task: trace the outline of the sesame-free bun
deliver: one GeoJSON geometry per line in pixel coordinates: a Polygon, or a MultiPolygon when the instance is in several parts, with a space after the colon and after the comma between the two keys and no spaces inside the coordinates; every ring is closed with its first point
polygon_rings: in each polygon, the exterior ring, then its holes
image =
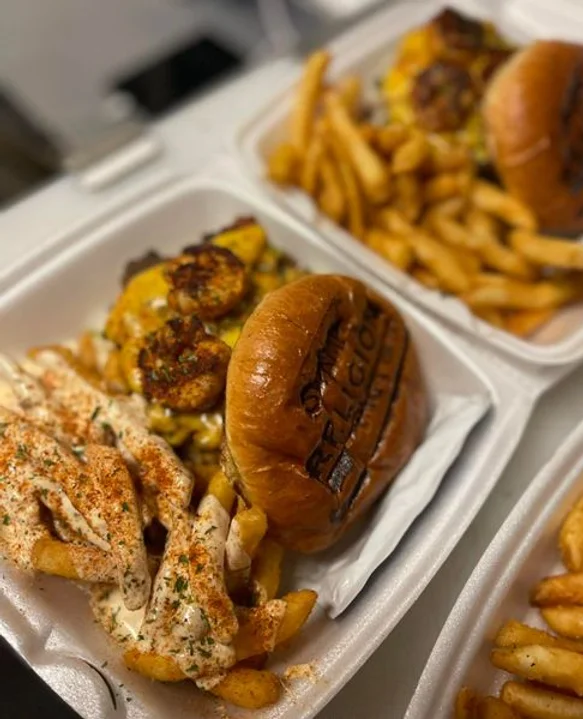
{"type": "Polygon", "coordinates": [[[537,41],[517,53],[497,71],[490,83],[484,99],[483,108],[488,144],[497,170],[503,183],[510,192],[531,207],[539,219],[541,229],[551,232],[573,234],[583,231],[583,46],[559,41],[537,41]]]}
{"type": "Polygon", "coordinates": [[[428,415],[426,394],[412,341],[398,310],[357,280],[335,275],[314,275],[298,280],[267,295],[246,322],[231,359],[227,376],[225,471],[236,482],[245,499],[265,510],[273,536],[289,548],[308,553],[326,548],[335,542],[355,519],[363,514],[392,482],[423,438],[428,415]]]}

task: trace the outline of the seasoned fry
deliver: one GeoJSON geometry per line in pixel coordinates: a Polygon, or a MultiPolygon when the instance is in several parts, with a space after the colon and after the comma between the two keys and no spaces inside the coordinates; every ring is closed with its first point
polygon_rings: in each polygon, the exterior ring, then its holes
{"type": "Polygon", "coordinates": [[[578,289],[573,283],[556,281],[539,282],[531,284],[505,278],[501,278],[498,282],[475,288],[462,298],[471,307],[487,306],[508,309],[551,309],[572,301],[577,295],[578,289]]]}
{"type": "Polygon", "coordinates": [[[466,203],[465,197],[452,197],[451,198],[432,204],[426,212],[426,218],[431,222],[434,217],[440,217],[457,218],[464,210],[466,203]]]}
{"type": "Polygon", "coordinates": [[[573,606],[554,606],[541,609],[541,614],[548,625],[558,634],[573,639],[583,639],[583,607],[573,606]]]}
{"type": "Polygon", "coordinates": [[[210,481],[207,491],[207,493],[216,497],[227,512],[231,512],[230,511],[235,499],[235,491],[232,485],[224,473],[220,470],[213,475],[210,481]]]}
{"type": "Polygon", "coordinates": [[[428,268],[439,280],[440,284],[443,288],[456,294],[467,292],[470,286],[470,279],[456,255],[448,248],[444,246],[432,237],[421,231],[416,231],[409,236],[409,240],[419,263],[428,268]]]}
{"type": "Polygon", "coordinates": [[[501,698],[521,716],[531,719],[583,719],[583,700],[528,683],[509,681],[504,684],[501,691],[501,698]]]}
{"type": "Polygon", "coordinates": [[[380,128],[377,133],[376,140],[376,145],[379,151],[384,155],[389,156],[400,146],[406,141],[409,136],[409,131],[406,126],[398,123],[393,124],[380,128]]]}
{"type": "Polygon", "coordinates": [[[335,136],[331,134],[329,136],[329,146],[337,165],[341,182],[343,186],[346,198],[347,210],[347,222],[348,228],[352,235],[359,239],[363,239],[365,228],[364,216],[365,212],[361,191],[354,171],[344,149],[335,136]]]}
{"type": "Polygon", "coordinates": [[[271,621],[265,615],[266,604],[250,610],[240,618],[239,630],[234,643],[238,661],[269,651],[273,651],[274,647],[290,639],[298,633],[307,620],[315,604],[317,597],[316,593],[310,590],[300,590],[286,595],[276,602],[283,602],[285,606],[283,615],[279,623],[271,621]]]}
{"type": "Polygon", "coordinates": [[[474,314],[481,319],[496,327],[502,328],[506,328],[506,319],[502,312],[494,308],[482,307],[474,309],[474,314]]]}
{"type": "Polygon", "coordinates": [[[391,178],[389,170],[380,157],[365,141],[342,103],[341,99],[335,93],[329,93],[326,98],[326,108],[332,129],[338,140],[344,147],[367,198],[374,204],[379,204],[387,201],[392,193],[391,178]]]}
{"type": "Polygon", "coordinates": [[[468,149],[461,145],[453,145],[442,140],[442,138],[435,138],[430,144],[429,153],[426,164],[427,170],[436,175],[463,169],[469,169],[472,161],[468,149]]]}
{"type": "Polygon", "coordinates": [[[419,182],[413,173],[403,173],[395,176],[395,197],[392,204],[396,208],[402,212],[402,213],[409,222],[415,222],[419,218],[422,208],[422,196],[421,187],[419,182]]]}
{"type": "Polygon", "coordinates": [[[280,698],[282,691],[281,683],[276,675],[266,670],[260,670],[244,667],[235,667],[227,673],[227,675],[221,682],[211,689],[211,693],[223,700],[245,709],[259,709],[276,703],[280,698]]]}
{"type": "Polygon", "coordinates": [[[267,519],[265,514],[258,506],[253,506],[237,513],[234,520],[237,524],[239,537],[242,547],[248,556],[252,558],[256,555],[258,548],[267,530],[267,519]]]}
{"type": "Polygon", "coordinates": [[[568,269],[583,270],[583,244],[572,241],[568,241],[553,237],[544,237],[528,232],[517,230],[509,234],[510,243],[513,248],[531,262],[538,265],[568,269]]]}
{"type": "Polygon", "coordinates": [[[279,587],[281,572],[281,564],[283,557],[283,548],[278,544],[269,538],[265,538],[260,544],[252,566],[252,586],[256,604],[261,604],[272,599],[276,596],[279,587]]]}
{"type": "Polygon", "coordinates": [[[430,289],[439,290],[441,286],[437,277],[424,267],[416,266],[411,272],[411,276],[423,285],[430,289]]]}
{"type": "Polygon", "coordinates": [[[135,648],[132,648],[124,652],[123,657],[124,662],[128,669],[136,672],[152,680],[164,682],[175,682],[184,681],[186,677],[174,659],[168,656],[164,656],[153,652],[142,652],[135,648]]]}
{"type": "Polygon", "coordinates": [[[447,199],[460,196],[465,197],[470,190],[472,179],[471,175],[466,171],[459,171],[439,174],[428,180],[425,185],[424,192],[425,202],[432,203],[439,202],[447,199]]]}
{"type": "Polygon", "coordinates": [[[583,572],[583,496],[577,502],[568,514],[561,527],[559,538],[559,545],[563,562],[569,571],[576,572],[583,572]]]}
{"type": "Polygon", "coordinates": [[[274,182],[280,185],[288,185],[292,184],[296,181],[297,175],[299,157],[296,147],[290,143],[282,143],[272,152],[268,159],[268,177],[274,182]]]}
{"type": "Polygon", "coordinates": [[[414,232],[415,228],[398,209],[390,207],[388,208],[379,210],[376,215],[376,219],[379,225],[391,233],[398,235],[408,235],[414,232]]]}
{"type": "Polygon", "coordinates": [[[483,244],[480,237],[469,232],[464,226],[452,219],[442,214],[433,214],[430,221],[431,227],[435,232],[446,244],[472,251],[477,251],[483,244]]]}
{"type": "Polygon", "coordinates": [[[503,220],[513,227],[532,231],[536,230],[537,222],[532,211],[515,198],[490,183],[480,180],[473,182],[471,190],[471,200],[477,208],[490,213],[503,220]]]}
{"type": "Polygon", "coordinates": [[[583,604],[583,573],[570,573],[543,578],[533,589],[531,595],[531,603],[536,606],[577,605],[583,604]]]}
{"type": "Polygon", "coordinates": [[[37,540],[33,548],[31,560],[34,567],[37,571],[70,579],[79,580],[95,583],[117,583],[116,569],[112,555],[94,546],[77,542],[65,542],[47,537],[37,540]]]}
{"type": "Polygon", "coordinates": [[[345,215],[346,207],[344,192],[341,184],[337,166],[328,155],[323,155],[321,162],[321,167],[322,187],[318,199],[318,203],[323,212],[336,222],[340,223],[345,215]]]}
{"type": "Polygon", "coordinates": [[[324,75],[330,61],[329,53],[321,50],[312,54],[308,59],[304,67],[304,71],[294,101],[294,106],[292,111],[290,127],[290,135],[291,143],[299,153],[304,153],[307,149],[313,127],[316,107],[321,90],[324,75]]]}
{"type": "Polygon", "coordinates": [[[583,653],[583,642],[579,642],[554,636],[543,630],[537,629],[513,620],[509,620],[499,630],[494,640],[495,646],[511,648],[521,646],[537,644],[543,646],[557,647],[576,652],[583,653]]]}
{"type": "Polygon", "coordinates": [[[456,258],[465,271],[470,276],[474,276],[480,272],[481,266],[479,258],[470,250],[460,247],[455,247],[451,246],[447,248],[456,258]]]}
{"type": "Polygon", "coordinates": [[[322,134],[316,130],[310,139],[304,158],[299,177],[299,185],[303,190],[313,197],[317,192],[318,188],[318,183],[320,176],[321,162],[324,152],[324,146],[322,134]]]}
{"type": "Polygon", "coordinates": [[[365,243],[372,249],[385,258],[390,262],[401,269],[406,270],[410,267],[413,261],[413,252],[409,244],[405,238],[401,236],[391,234],[384,230],[376,228],[372,228],[365,233],[365,243]]]}
{"type": "Polygon", "coordinates": [[[545,309],[541,310],[526,310],[509,313],[506,319],[506,327],[511,333],[521,337],[527,337],[531,335],[551,320],[556,313],[556,309],[545,309]]]}
{"type": "Polygon", "coordinates": [[[455,705],[454,719],[477,719],[477,711],[479,699],[478,695],[474,691],[467,687],[463,687],[457,694],[455,705]]]}
{"type": "Polygon", "coordinates": [[[359,115],[362,85],[360,78],[354,75],[350,75],[340,80],[337,86],[337,91],[342,102],[351,116],[355,117],[359,115]]]}
{"type": "Polygon", "coordinates": [[[556,647],[545,647],[537,645],[527,645],[510,649],[494,649],[490,656],[492,662],[496,667],[528,679],[571,691],[580,696],[583,695],[583,655],[556,647]]]}
{"type": "Polygon", "coordinates": [[[421,166],[427,157],[429,152],[429,144],[424,134],[417,131],[412,131],[408,139],[396,148],[393,155],[392,165],[392,169],[395,174],[412,172],[421,166]]]}
{"type": "Polygon", "coordinates": [[[477,711],[477,719],[520,719],[519,715],[514,712],[513,709],[501,700],[493,696],[489,696],[479,700],[477,711]]]}

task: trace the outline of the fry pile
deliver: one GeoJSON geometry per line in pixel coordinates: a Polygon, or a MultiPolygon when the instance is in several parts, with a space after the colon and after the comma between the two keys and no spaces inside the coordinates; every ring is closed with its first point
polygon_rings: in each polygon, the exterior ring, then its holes
{"type": "Polygon", "coordinates": [[[517,676],[502,686],[499,697],[481,697],[466,686],[458,693],[455,709],[455,719],[576,719],[583,717],[583,497],[568,514],[560,530],[559,545],[563,563],[567,569],[567,573],[543,578],[532,590],[530,600],[532,605],[540,609],[541,617],[553,633],[532,627],[514,620],[507,621],[498,631],[490,657],[493,666],[517,676]]]}
{"type": "Polygon", "coordinates": [[[298,187],[311,196],[322,212],[379,255],[429,288],[459,297],[479,318],[521,337],[529,336],[552,318],[559,308],[582,297],[583,246],[565,240],[537,235],[537,221],[529,208],[497,186],[478,177],[478,167],[463,143],[396,122],[377,126],[366,121],[359,77],[349,76],[332,86],[324,81],[331,58],[327,51],[318,51],[308,59],[296,92],[287,140],[276,147],[268,159],[268,178],[279,185],[298,187]]]}

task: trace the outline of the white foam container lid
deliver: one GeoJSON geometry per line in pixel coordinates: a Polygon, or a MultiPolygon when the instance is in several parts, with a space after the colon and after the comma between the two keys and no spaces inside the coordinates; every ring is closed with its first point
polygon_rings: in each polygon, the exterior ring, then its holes
{"type": "MultiPolygon", "coordinates": [[[[334,622],[317,610],[309,627],[289,651],[277,657],[276,670],[291,664],[315,661],[319,681],[296,684],[281,703],[252,716],[304,719],[314,716],[362,664],[399,621],[443,563],[489,494],[518,443],[537,396],[559,377],[555,374],[542,376],[518,370],[483,348],[474,348],[428,318],[394,292],[333,251],[312,232],[273,205],[217,178],[171,181],[119,213],[91,223],[88,229],[46,247],[0,287],[0,327],[4,350],[17,355],[30,345],[65,338],[99,321],[119,288],[119,278],[125,261],[153,247],[169,252],[200,239],[202,234],[225,225],[239,214],[254,214],[266,228],[272,241],[313,271],[339,272],[361,277],[398,305],[415,339],[431,397],[446,389],[461,394],[487,390],[491,400],[491,411],[474,430],[429,505],[410,528],[391,557],[377,571],[352,607],[334,622]]],[[[189,686],[161,686],[127,671],[107,639],[92,622],[84,595],[70,583],[45,577],[32,580],[4,565],[0,581],[0,631],[33,668],[84,717],[215,717],[216,704],[189,686]]]]}
{"type": "Polygon", "coordinates": [[[468,685],[483,694],[495,694],[510,675],[495,668],[489,663],[489,653],[495,633],[506,620],[513,619],[544,628],[538,611],[529,607],[528,592],[542,577],[564,572],[558,553],[558,531],[569,509],[583,492],[583,422],[574,430],[551,460],[541,471],[509,515],[473,572],[450,614],[431,654],[404,719],[448,719],[452,716],[455,697],[462,685],[468,685]]]}
{"type": "MultiPolygon", "coordinates": [[[[260,187],[280,204],[317,229],[338,253],[349,257],[378,278],[421,306],[488,345],[522,361],[538,365],[557,365],[566,364],[583,359],[583,303],[562,309],[551,321],[528,339],[518,338],[479,319],[457,298],[428,289],[365,246],[321,214],[311,200],[299,190],[279,188],[265,179],[265,158],[284,137],[294,89],[287,86],[264,107],[259,109],[239,130],[234,137],[233,146],[243,170],[251,174],[260,187]]],[[[334,78],[356,73],[363,78],[365,93],[378,104],[380,95],[374,85],[389,69],[397,44],[404,33],[428,20],[447,4],[472,16],[491,19],[506,36],[520,44],[536,38],[564,38],[570,40],[583,37],[583,7],[572,0],[560,0],[551,4],[538,0],[493,0],[487,3],[476,0],[411,0],[393,4],[329,45],[333,58],[330,74],[334,78]]]]}

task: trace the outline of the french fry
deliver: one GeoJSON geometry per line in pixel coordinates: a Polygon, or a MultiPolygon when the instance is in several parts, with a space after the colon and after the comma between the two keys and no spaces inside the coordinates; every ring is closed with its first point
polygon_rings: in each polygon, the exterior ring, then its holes
{"type": "Polygon", "coordinates": [[[456,258],[467,274],[472,276],[477,274],[480,272],[481,266],[479,257],[469,250],[462,247],[455,247],[451,246],[447,248],[456,258]]]}
{"type": "Polygon", "coordinates": [[[390,198],[392,190],[390,172],[380,157],[364,140],[338,95],[333,93],[329,93],[326,97],[326,108],[331,127],[338,141],[344,147],[367,198],[374,204],[379,204],[385,202],[390,198]]]}
{"type": "Polygon", "coordinates": [[[424,187],[424,198],[427,203],[431,204],[452,198],[461,196],[465,198],[468,194],[472,181],[471,175],[466,171],[458,171],[456,172],[449,172],[436,175],[427,181],[424,187]]]}
{"type": "Polygon", "coordinates": [[[445,217],[455,219],[462,213],[466,205],[466,200],[462,197],[451,197],[451,198],[437,202],[429,206],[425,216],[431,222],[434,217],[445,217]]]}
{"type": "Polygon", "coordinates": [[[154,652],[142,652],[135,648],[124,651],[123,658],[124,662],[127,668],[140,674],[152,680],[163,682],[176,682],[183,681],[187,678],[173,658],[161,655],[154,652]]]}
{"type": "Polygon", "coordinates": [[[324,152],[324,144],[322,134],[316,130],[310,139],[304,158],[299,175],[299,184],[302,189],[311,196],[315,196],[318,190],[318,182],[320,178],[320,172],[321,162],[324,152]]]}
{"type": "Polygon", "coordinates": [[[583,270],[583,245],[577,242],[564,240],[552,237],[544,237],[528,232],[517,230],[510,233],[509,239],[512,247],[529,261],[537,265],[568,269],[583,270]]]}
{"type": "Polygon", "coordinates": [[[501,697],[503,701],[518,712],[519,716],[531,719],[583,719],[583,700],[528,683],[522,683],[510,681],[504,684],[501,691],[501,697]]]}
{"type": "Polygon", "coordinates": [[[537,221],[532,211],[517,199],[492,184],[482,180],[475,180],[470,191],[472,202],[476,207],[501,219],[511,226],[526,230],[535,231],[537,227],[537,221]]]}
{"type": "Polygon", "coordinates": [[[377,132],[377,128],[373,125],[368,123],[363,123],[358,126],[359,132],[362,138],[368,145],[375,146],[375,140],[377,132]]]}
{"type": "Polygon", "coordinates": [[[494,640],[495,646],[510,648],[521,646],[537,644],[543,646],[557,647],[571,651],[583,653],[583,642],[579,642],[554,636],[543,630],[531,627],[514,620],[509,620],[499,630],[494,640]]]}
{"type": "Polygon", "coordinates": [[[488,323],[496,327],[502,328],[506,328],[506,319],[502,312],[494,308],[482,307],[474,309],[474,315],[488,323]]]}
{"type": "Polygon", "coordinates": [[[363,239],[364,235],[364,217],[365,211],[361,191],[354,171],[343,147],[337,140],[335,136],[331,134],[329,137],[329,143],[330,149],[336,161],[341,182],[343,186],[346,198],[347,210],[347,223],[348,229],[353,236],[359,239],[363,239]]]}
{"type": "Polygon", "coordinates": [[[398,235],[407,235],[412,234],[415,230],[415,228],[398,209],[390,207],[391,208],[383,208],[376,213],[376,219],[379,225],[391,233],[398,235]]]}
{"type": "Polygon", "coordinates": [[[224,473],[220,470],[213,475],[210,481],[207,491],[207,493],[216,497],[227,512],[230,512],[235,499],[235,491],[233,486],[224,473]]]}
{"type": "Polygon", "coordinates": [[[463,299],[471,308],[483,306],[494,307],[506,309],[549,309],[558,307],[571,301],[577,296],[577,289],[574,283],[562,282],[543,281],[536,283],[526,283],[511,279],[501,278],[498,282],[473,288],[463,299]]]}
{"type": "Polygon", "coordinates": [[[321,162],[321,166],[322,188],[318,197],[318,204],[324,213],[337,223],[341,223],[346,211],[346,203],[343,188],[341,184],[337,166],[328,155],[323,155],[321,162]]]}
{"type": "Polygon", "coordinates": [[[429,269],[438,279],[443,288],[455,294],[461,294],[468,291],[471,285],[470,279],[459,260],[453,252],[431,236],[421,231],[416,231],[408,237],[418,262],[429,269]]]}
{"type": "Polygon", "coordinates": [[[255,598],[255,604],[261,604],[272,599],[276,596],[279,586],[281,574],[281,565],[283,557],[283,547],[269,538],[265,538],[260,544],[253,562],[252,569],[252,587],[255,598]]]}
{"type": "Polygon", "coordinates": [[[491,661],[497,668],[516,674],[527,679],[570,691],[580,696],[583,695],[583,655],[556,647],[547,647],[536,645],[528,645],[509,649],[493,649],[490,656],[491,661]]]}
{"type": "Polygon", "coordinates": [[[384,230],[376,228],[372,228],[366,231],[364,241],[368,246],[390,262],[399,268],[406,271],[411,265],[413,261],[413,251],[405,238],[401,236],[391,234],[384,230]]]}
{"type": "Polygon", "coordinates": [[[479,701],[477,709],[477,719],[520,719],[520,716],[509,706],[499,698],[492,696],[481,698],[479,701]]]}
{"type": "Polygon", "coordinates": [[[271,652],[278,645],[289,640],[298,633],[307,620],[317,600],[317,593],[311,590],[300,590],[286,595],[279,600],[285,603],[285,612],[279,624],[273,622],[265,611],[269,605],[265,604],[249,610],[240,617],[239,631],[234,640],[237,661],[266,652],[271,652]]]}
{"type": "Polygon", "coordinates": [[[256,554],[259,546],[267,530],[267,519],[265,514],[257,505],[244,509],[236,514],[232,522],[237,522],[238,532],[242,548],[249,557],[253,558],[256,554]]]}
{"type": "Polygon", "coordinates": [[[574,639],[583,639],[583,607],[573,606],[555,606],[542,608],[541,613],[545,621],[553,631],[562,636],[574,639]]]}
{"type": "Polygon", "coordinates": [[[429,152],[429,145],[425,135],[417,130],[410,133],[409,138],[395,149],[392,160],[392,170],[394,174],[409,173],[419,169],[427,157],[429,152]]]}
{"type": "Polygon", "coordinates": [[[376,145],[379,151],[384,155],[390,155],[409,138],[409,131],[406,126],[398,123],[392,123],[390,125],[380,128],[376,137],[376,145]]]}
{"type": "Polygon", "coordinates": [[[422,196],[420,183],[413,173],[403,173],[396,176],[394,181],[395,191],[395,196],[392,203],[394,207],[401,211],[402,213],[409,222],[414,222],[419,218],[422,208],[422,196]]]}
{"type": "Polygon", "coordinates": [[[467,687],[463,687],[458,693],[455,702],[454,719],[477,719],[477,711],[479,699],[478,695],[474,691],[467,687]]]}
{"type": "Polygon", "coordinates": [[[433,214],[430,219],[430,225],[432,229],[446,244],[472,251],[478,251],[482,244],[481,238],[471,233],[460,223],[442,214],[433,214]]]}
{"type": "Polygon", "coordinates": [[[294,106],[292,111],[290,127],[290,135],[291,143],[300,154],[304,154],[308,146],[313,126],[318,99],[322,89],[323,78],[330,61],[329,53],[321,50],[312,54],[307,61],[294,100],[294,106]]]}
{"type": "Polygon", "coordinates": [[[442,138],[438,137],[432,139],[427,160],[425,164],[428,171],[436,175],[464,169],[468,169],[471,165],[471,157],[467,148],[461,145],[454,145],[445,141],[442,138]]]}
{"type": "Polygon", "coordinates": [[[360,78],[354,75],[350,75],[340,80],[337,86],[337,91],[342,102],[351,116],[357,117],[359,113],[362,88],[362,84],[360,78]]]}
{"type": "Polygon", "coordinates": [[[280,698],[282,691],[282,685],[277,676],[271,672],[264,670],[258,670],[246,667],[235,667],[229,671],[224,679],[211,690],[212,694],[236,706],[247,709],[259,709],[276,703],[280,698]]]}
{"type": "Polygon", "coordinates": [[[556,313],[556,309],[545,309],[541,310],[526,310],[509,313],[506,318],[506,327],[508,331],[520,337],[527,337],[531,335],[551,320],[556,313]]]}
{"type": "Polygon", "coordinates": [[[37,540],[34,545],[31,558],[32,564],[35,569],[46,574],[58,576],[69,579],[86,581],[93,583],[117,583],[117,574],[116,567],[111,554],[91,545],[75,542],[64,542],[48,537],[37,540]]]}
{"type": "Polygon", "coordinates": [[[267,169],[269,179],[277,184],[285,186],[296,183],[299,157],[296,147],[290,143],[280,143],[275,149],[268,158],[267,169]]]}
{"type": "Polygon", "coordinates": [[[420,266],[415,266],[410,274],[413,278],[429,289],[440,290],[440,284],[438,279],[435,275],[425,268],[420,266]]]}
{"type": "Polygon", "coordinates": [[[536,606],[577,605],[583,604],[583,573],[569,573],[565,574],[547,577],[542,579],[533,589],[531,593],[531,603],[536,606]]]}
{"type": "Polygon", "coordinates": [[[561,527],[559,535],[559,545],[563,562],[569,571],[576,572],[583,572],[583,497],[581,497],[567,515],[561,527]]]}

